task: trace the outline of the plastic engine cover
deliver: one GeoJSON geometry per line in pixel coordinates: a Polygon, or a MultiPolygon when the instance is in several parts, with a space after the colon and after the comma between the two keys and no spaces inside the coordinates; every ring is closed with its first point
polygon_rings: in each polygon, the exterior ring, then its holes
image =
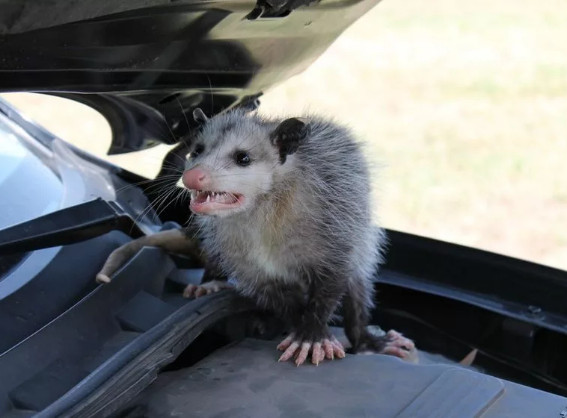
{"type": "Polygon", "coordinates": [[[566,413],[567,399],[459,367],[442,365],[413,365],[385,355],[348,355],[346,359],[323,363],[317,367],[309,365],[296,368],[292,362],[278,363],[274,343],[249,339],[218,351],[191,368],[162,374],[155,383],[143,391],[129,410],[132,416],[168,417],[173,416],[214,417],[361,417],[448,418],[487,417],[559,417],[566,413]]]}

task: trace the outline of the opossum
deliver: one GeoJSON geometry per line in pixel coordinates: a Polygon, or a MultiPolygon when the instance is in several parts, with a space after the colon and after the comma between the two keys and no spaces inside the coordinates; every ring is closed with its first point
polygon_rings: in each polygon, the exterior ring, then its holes
{"type": "MultiPolygon", "coordinates": [[[[286,361],[294,357],[296,365],[303,364],[310,354],[313,365],[328,359],[345,357],[345,349],[329,330],[329,323],[342,302],[345,333],[354,352],[366,349],[406,358],[414,351],[414,343],[394,330],[379,338],[366,328],[374,302],[373,278],[379,266],[385,239],[382,230],[374,226],[371,218],[369,169],[360,147],[349,130],[331,121],[314,116],[283,119],[268,119],[245,109],[233,109],[209,119],[197,108],[193,116],[202,126],[190,147],[181,181],[191,194],[190,208],[194,215],[208,264],[208,282],[198,286],[190,286],[184,291],[187,297],[198,296],[228,287],[225,277],[233,278],[235,291],[254,300],[259,307],[271,311],[290,323],[291,333],[277,346],[283,353],[279,360],[286,361]]],[[[191,235],[168,231],[169,237],[165,240],[157,236],[147,238],[145,245],[158,245],[175,250],[186,240],[194,245],[191,235]]],[[[108,281],[117,259],[116,254],[99,275],[99,281],[108,281]]]]}

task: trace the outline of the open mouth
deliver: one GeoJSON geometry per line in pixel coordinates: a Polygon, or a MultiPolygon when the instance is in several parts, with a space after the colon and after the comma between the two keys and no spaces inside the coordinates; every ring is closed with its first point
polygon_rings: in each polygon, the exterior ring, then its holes
{"type": "Polygon", "coordinates": [[[195,190],[191,190],[191,196],[190,209],[195,212],[200,213],[205,213],[219,209],[228,209],[240,206],[244,197],[239,194],[226,192],[195,190]]]}

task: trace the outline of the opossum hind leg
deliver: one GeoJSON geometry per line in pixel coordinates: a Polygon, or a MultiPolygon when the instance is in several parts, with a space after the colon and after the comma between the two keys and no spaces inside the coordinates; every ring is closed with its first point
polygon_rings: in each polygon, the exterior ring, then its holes
{"type": "Polygon", "coordinates": [[[294,357],[296,366],[302,365],[311,354],[311,363],[317,365],[325,359],[332,360],[335,358],[345,358],[345,350],[342,344],[337,340],[335,336],[330,335],[317,341],[307,341],[300,338],[296,338],[296,334],[292,333],[278,345],[277,349],[283,352],[278,361],[286,361],[294,357]]]}
{"type": "Polygon", "coordinates": [[[409,362],[416,363],[418,362],[417,350],[413,341],[405,337],[395,330],[388,331],[383,339],[384,344],[379,353],[395,356],[409,362]]]}

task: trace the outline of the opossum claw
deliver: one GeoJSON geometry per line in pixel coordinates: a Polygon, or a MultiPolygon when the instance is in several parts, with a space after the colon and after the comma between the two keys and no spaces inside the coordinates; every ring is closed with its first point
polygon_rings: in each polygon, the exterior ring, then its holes
{"type": "Polygon", "coordinates": [[[281,351],[285,351],[291,344],[292,343],[294,338],[294,334],[292,333],[290,333],[277,347],[277,349],[281,351]]]}
{"type": "Polygon", "coordinates": [[[324,360],[325,356],[325,353],[322,347],[322,343],[321,342],[317,342],[313,344],[312,354],[311,359],[312,357],[312,363],[318,366],[319,363],[324,360]]]}
{"type": "Polygon", "coordinates": [[[338,340],[335,336],[331,336],[331,342],[333,346],[333,351],[335,356],[342,359],[346,356],[345,350],[342,344],[338,340]]]}
{"type": "Polygon", "coordinates": [[[304,342],[301,346],[299,353],[295,361],[296,366],[299,366],[304,363],[307,358],[307,357],[312,346],[312,343],[308,342],[304,342]]]}
{"type": "Polygon", "coordinates": [[[278,361],[286,361],[294,357],[296,366],[303,364],[311,351],[311,360],[312,364],[317,365],[325,359],[332,360],[335,358],[341,359],[345,357],[345,351],[341,343],[333,336],[315,342],[295,340],[295,334],[290,334],[277,347],[279,351],[284,351],[278,361]]]}
{"type": "Polygon", "coordinates": [[[323,348],[325,355],[327,359],[332,360],[334,359],[334,347],[330,340],[328,339],[324,339],[323,342],[323,348]]]}
{"type": "Polygon", "coordinates": [[[300,345],[299,342],[293,341],[280,357],[278,361],[281,362],[289,360],[294,354],[297,349],[298,349],[300,345]]]}
{"type": "Polygon", "coordinates": [[[343,345],[333,336],[329,339],[324,339],[322,343],[323,350],[326,358],[333,361],[335,357],[341,359],[345,357],[345,350],[343,345]]]}

